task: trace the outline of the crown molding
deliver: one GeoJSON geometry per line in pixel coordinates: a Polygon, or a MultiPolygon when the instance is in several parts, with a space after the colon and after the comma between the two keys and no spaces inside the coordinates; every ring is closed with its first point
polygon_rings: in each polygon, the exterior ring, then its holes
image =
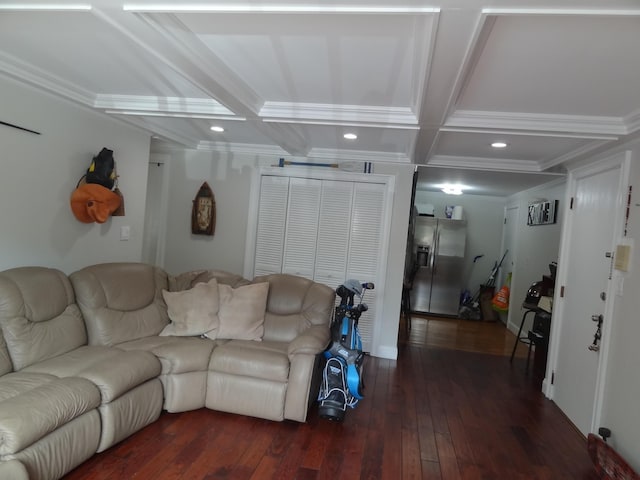
{"type": "Polygon", "coordinates": [[[609,9],[605,8],[597,9],[553,8],[485,8],[481,10],[483,14],[496,16],[517,15],[542,15],[557,16],[561,15],[566,16],[640,16],[640,9],[609,9]]]}
{"type": "Polygon", "coordinates": [[[365,123],[371,126],[394,124],[396,128],[418,127],[418,119],[410,107],[392,107],[370,106],[323,104],[307,103],[280,102],[266,101],[259,112],[259,116],[266,122],[312,121],[316,123],[331,125],[336,124],[346,124],[359,125],[365,123]]]}
{"type": "Polygon", "coordinates": [[[17,3],[13,4],[0,4],[0,11],[34,11],[57,12],[74,11],[72,12],[91,11],[93,7],[89,4],[74,4],[70,3],[50,4],[31,3],[29,4],[26,3],[22,4],[17,3]]]}
{"type": "MultiPolygon", "coordinates": [[[[333,162],[338,161],[351,161],[374,162],[397,163],[410,163],[409,158],[405,155],[386,152],[375,152],[352,150],[347,150],[316,148],[309,151],[307,155],[297,155],[300,159],[329,161],[333,162]]],[[[290,153],[277,146],[261,144],[223,143],[224,142],[202,141],[197,144],[197,150],[208,151],[223,151],[256,156],[285,157],[291,157],[290,153]]]]}
{"type": "Polygon", "coordinates": [[[324,14],[417,14],[436,13],[440,12],[440,8],[403,6],[391,7],[369,6],[359,7],[355,6],[293,5],[271,4],[262,5],[242,4],[237,5],[225,4],[221,5],[205,4],[181,4],[177,3],[169,4],[127,4],[123,5],[123,11],[141,13],[263,13],[324,14]]]}
{"type": "Polygon", "coordinates": [[[89,107],[93,106],[95,95],[91,92],[51,74],[0,51],[0,72],[21,82],[29,84],[33,86],[61,97],[89,107]]]}
{"type": "Polygon", "coordinates": [[[234,113],[214,100],[202,98],[161,97],[155,96],[120,95],[97,94],[93,106],[96,108],[124,113],[144,115],[145,114],[177,114],[181,116],[188,117],[193,115],[197,118],[209,117],[239,119],[238,117],[234,117],[234,113]]]}
{"type": "Polygon", "coordinates": [[[615,140],[617,136],[626,134],[628,129],[623,119],[619,117],[591,116],[505,112],[479,111],[465,110],[457,110],[449,116],[444,125],[446,127],[451,127],[514,130],[519,130],[533,132],[561,132],[585,134],[589,138],[615,140]]]}
{"type": "Polygon", "coordinates": [[[640,130],[640,109],[633,112],[624,118],[627,129],[627,134],[632,134],[640,130]]]}
{"type": "Polygon", "coordinates": [[[578,157],[585,155],[594,150],[608,143],[608,140],[595,140],[585,144],[558,157],[540,162],[540,167],[544,170],[552,168],[558,165],[562,165],[578,157]]]}
{"type": "Polygon", "coordinates": [[[264,144],[251,144],[235,143],[208,141],[199,141],[195,149],[203,151],[219,151],[232,152],[238,154],[243,154],[259,156],[267,156],[280,157],[287,156],[290,154],[283,149],[277,146],[264,144]]]}
{"type": "Polygon", "coordinates": [[[538,162],[529,160],[500,159],[480,157],[469,157],[442,155],[435,155],[428,161],[427,166],[447,167],[488,170],[493,171],[522,172],[541,172],[542,170],[538,162]]]}
{"type": "Polygon", "coordinates": [[[356,150],[333,149],[323,148],[312,148],[306,156],[309,160],[337,161],[356,161],[380,163],[411,163],[407,155],[398,153],[388,152],[380,152],[356,150]]]}

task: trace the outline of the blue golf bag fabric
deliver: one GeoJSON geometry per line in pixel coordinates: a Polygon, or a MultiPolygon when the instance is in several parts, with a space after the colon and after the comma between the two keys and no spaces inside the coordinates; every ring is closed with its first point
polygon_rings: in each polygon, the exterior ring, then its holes
{"type": "MultiPolygon", "coordinates": [[[[340,305],[336,307],[334,319],[332,326],[332,342],[329,348],[324,353],[326,361],[323,374],[323,379],[319,394],[319,415],[323,418],[339,421],[343,420],[347,407],[354,408],[359,400],[363,398],[361,373],[364,357],[361,338],[357,326],[361,313],[367,309],[366,304],[353,306],[353,294],[345,296],[341,296],[343,300],[340,305]]],[[[342,293],[339,286],[338,293],[342,293]]]]}

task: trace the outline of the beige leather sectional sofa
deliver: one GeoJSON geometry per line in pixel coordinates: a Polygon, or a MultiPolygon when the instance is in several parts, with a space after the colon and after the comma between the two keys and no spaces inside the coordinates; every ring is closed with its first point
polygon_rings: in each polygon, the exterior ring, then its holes
{"type": "Polygon", "coordinates": [[[298,277],[282,274],[259,277],[252,281],[221,271],[196,271],[173,277],[155,266],[137,263],[110,263],[90,266],[67,276],[58,270],[41,267],[23,267],[0,272],[0,479],[58,479],[94,454],[107,449],[157,419],[162,411],[179,412],[203,407],[278,421],[286,419],[305,422],[309,406],[315,400],[320,380],[321,354],[329,342],[329,326],[336,296],[332,288],[298,277]],[[189,307],[200,303],[199,289],[216,287],[236,303],[226,303],[225,319],[203,335],[173,336],[177,322],[171,322],[165,296],[172,294],[189,307]],[[258,329],[248,336],[241,329],[244,315],[252,315],[240,293],[261,289],[267,293],[258,329]]]}

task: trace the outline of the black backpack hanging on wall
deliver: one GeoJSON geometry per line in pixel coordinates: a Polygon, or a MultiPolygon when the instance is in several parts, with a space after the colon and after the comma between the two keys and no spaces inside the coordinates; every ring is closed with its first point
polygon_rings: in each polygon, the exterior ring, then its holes
{"type": "Polygon", "coordinates": [[[106,148],[103,148],[98,155],[94,157],[86,174],[86,182],[89,183],[99,184],[111,190],[113,189],[116,179],[115,162],[113,156],[113,151],[106,148]]]}

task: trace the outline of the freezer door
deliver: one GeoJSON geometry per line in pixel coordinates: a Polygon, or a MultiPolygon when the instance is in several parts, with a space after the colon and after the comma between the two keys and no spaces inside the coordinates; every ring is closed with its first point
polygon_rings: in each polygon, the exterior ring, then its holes
{"type": "Polygon", "coordinates": [[[418,267],[415,273],[411,295],[411,307],[414,312],[425,313],[429,313],[429,307],[431,294],[433,254],[435,242],[438,220],[432,217],[417,216],[416,220],[414,241],[416,245],[417,256],[416,263],[418,267]]]}
{"type": "Polygon", "coordinates": [[[432,279],[429,312],[436,314],[449,315],[454,315],[458,314],[466,245],[466,224],[461,221],[440,219],[436,233],[432,271],[432,279]]]}

